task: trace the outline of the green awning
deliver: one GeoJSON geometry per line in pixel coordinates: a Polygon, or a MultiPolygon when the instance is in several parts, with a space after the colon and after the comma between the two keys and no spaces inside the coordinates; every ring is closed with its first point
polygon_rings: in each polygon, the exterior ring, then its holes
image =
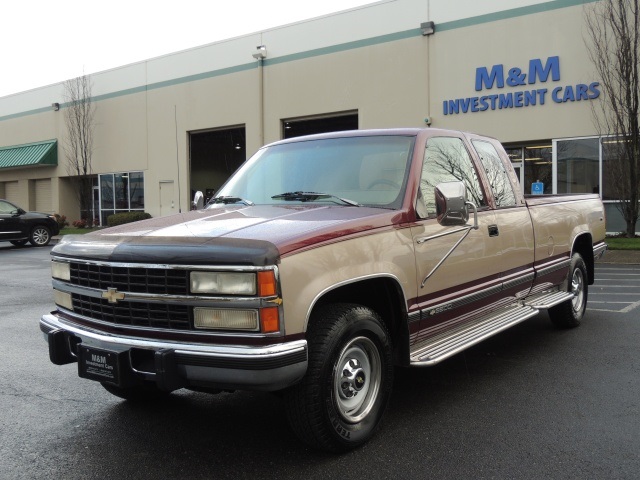
{"type": "Polygon", "coordinates": [[[57,139],[48,141],[5,147],[0,147],[0,169],[24,167],[51,166],[55,166],[58,164],[57,143],[57,139]]]}

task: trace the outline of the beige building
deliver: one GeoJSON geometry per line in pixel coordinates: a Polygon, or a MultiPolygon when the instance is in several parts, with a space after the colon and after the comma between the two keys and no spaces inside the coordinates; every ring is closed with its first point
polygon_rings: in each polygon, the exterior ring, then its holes
{"type": "MultiPolygon", "coordinates": [[[[95,141],[92,166],[95,176],[94,215],[104,224],[109,213],[141,209],[156,217],[188,210],[193,191],[200,190],[211,197],[238,165],[265,143],[302,134],[344,129],[427,126],[465,130],[497,137],[507,146],[526,193],[599,192],[605,200],[610,200],[601,144],[592,120],[591,105],[600,101],[600,87],[584,42],[584,10],[591,0],[384,0],[377,3],[156,58],[91,75],[93,99],[96,107],[95,141]]],[[[67,173],[64,147],[66,134],[62,83],[0,98],[0,195],[28,209],[64,214],[73,222],[81,215],[67,173]]],[[[612,203],[607,204],[609,232],[625,228],[612,203]]]]}

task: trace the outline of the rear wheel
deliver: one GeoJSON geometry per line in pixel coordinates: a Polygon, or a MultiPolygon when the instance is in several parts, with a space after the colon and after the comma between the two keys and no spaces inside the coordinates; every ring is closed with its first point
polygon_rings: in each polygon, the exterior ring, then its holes
{"type": "Polygon", "coordinates": [[[567,281],[567,291],[574,293],[574,298],[549,309],[548,313],[551,320],[557,327],[564,328],[571,328],[579,326],[584,315],[586,309],[588,293],[588,275],[586,265],[580,254],[576,253],[572,256],[567,281]]]}
{"type": "Polygon", "coordinates": [[[151,401],[166,399],[170,394],[169,392],[165,392],[152,385],[148,386],[120,387],[105,382],[101,382],[102,387],[113,395],[126,400],[134,402],[151,401]]]}
{"type": "Polygon", "coordinates": [[[39,225],[32,229],[29,240],[33,246],[44,246],[48,245],[51,239],[51,232],[49,228],[45,226],[39,225]]]}
{"type": "Polygon", "coordinates": [[[365,307],[348,304],[336,304],[319,308],[313,315],[308,333],[309,349],[309,362],[307,374],[302,381],[285,392],[286,411],[292,428],[300,438],[311,446],[334,452],[350,450],[366,442],[373,435],[379,424],[390,398],[393,374],[392,350],[386,326],[376,313],[365,307]]]}

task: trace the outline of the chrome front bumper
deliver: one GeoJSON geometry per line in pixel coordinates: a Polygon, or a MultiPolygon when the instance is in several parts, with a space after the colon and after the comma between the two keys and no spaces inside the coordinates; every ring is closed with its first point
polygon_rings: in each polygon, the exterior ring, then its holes
{"type": "Polygon", "coordinates": [[[176,343],[112,335],[69,324],[51,313],[41,317],[40,327],[49,345],[50,358],[53,363],[61,365],[78,361],[78,350],[80,345],[112,352],[121,357],[127,385],[154,381],[160,389],[169,391],[185,387],[274,391],[282,389],[300,380],[307,371],[307,340],[301,340],[264,346],[235,346],[176,343]]]}

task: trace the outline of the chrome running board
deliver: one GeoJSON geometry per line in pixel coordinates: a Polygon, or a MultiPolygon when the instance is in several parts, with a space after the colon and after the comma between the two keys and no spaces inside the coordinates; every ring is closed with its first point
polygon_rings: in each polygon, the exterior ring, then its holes
{"type": "Polygon", "coordinates": [[[547,309],[574,298],[574,294],[572,292],[560,291],[554,291],[552,292],[543,292],[531,296],[524,299],[524,304],[537,309],[547,309]]]}
{"type": "Polygon", "coordinates": [[[428,366],[433,365],[506,329],[538,314],[539,310],[529,305],[515,305],[499,312],[495,312],[470,322],[463,324],[437,336],[428,339],[412,347],[410,353],[410,366],[428,366]]]}

